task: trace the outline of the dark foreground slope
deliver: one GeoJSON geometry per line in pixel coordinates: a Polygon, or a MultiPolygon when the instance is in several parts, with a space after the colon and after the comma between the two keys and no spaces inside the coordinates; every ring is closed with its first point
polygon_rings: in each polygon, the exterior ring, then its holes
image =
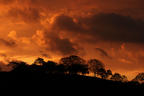
{"type": "Polygon", "coordinates": [[[37,82],[37,84],[39,83],[48,84],[54,82],[52,81],[56,82],[60,82],[62,81],[67,82],[71,81],[69,82],[73,83],[73,81],[78,81],[79,83],[79,81],[83,82],[84,80],[85,84],[87,82],[92,82],[93,86],[95,86],[95,88],[106,87],[113,88],[144,88],[144,85],[134,82],[129,82],[125,83],[112,81],[108,80],[105,80],[97,78],[85,76],[75,75],[66,75],[62,74],[64,75],[57,74],[53,75],[51,73],[51,75],[35,73],[0,73],[1,81],[11,82],[15,81],[13,82],[19,82],[23,83],[28,82],[37,82]]]}

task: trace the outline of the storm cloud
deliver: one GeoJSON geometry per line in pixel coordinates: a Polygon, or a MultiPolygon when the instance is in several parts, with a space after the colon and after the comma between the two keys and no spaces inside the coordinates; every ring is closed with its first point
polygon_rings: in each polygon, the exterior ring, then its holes
{"type": "Polygon", "coordinates": [[[131,42],[136,43],[134,42],[140,43],[144,43],[144,21],[140,20],[136,20],[128,16],[123,16],[118,14],[112,13],[108,14],[102,13],[98,14],[94,14],[88,17],[82,18],[77,18],[78,22],[74,22],[72,17],[67,16],[63,16],[63,15],[58,17],[55,22],[57,27],[62,30],[66,30],[70,32],[74,32],[76,36],[78,34],[84,35],[82,34],[90,35],[94,38],[99,37],[104,40],[109,41],[127,42],[131,42]]]}
{"type": "Polygon", "coordinates": [[[61,37],[53,31],[43,30],[45,31],[37,31],[35,35],[34,34],[33,38],[36,42],[37,44],[38,42],[39,46],[43,47],[45,51],[49,51],[55,53],[59,53],[57,54],[61,53],[59,54],[64,55],[77,54],[77,45],[74,43],[70,41],[70,39],[63,38],[59,38],[61,37]]]}

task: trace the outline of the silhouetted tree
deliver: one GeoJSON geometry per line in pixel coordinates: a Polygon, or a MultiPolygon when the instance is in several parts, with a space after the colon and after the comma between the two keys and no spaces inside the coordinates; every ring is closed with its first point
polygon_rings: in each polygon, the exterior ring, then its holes
{"type": "Polygon", "coordinates": [[[10,72],[15,72],[19,73],[24,72],[29,72],[29,65],[24,62],[18,61],[13,61],[9,63],[8,66],[12,66],[13,68],[14,69],[10,72]]]}
{"type": "Polygon", "coordinates": [[[114,73],[116,74],[112,75],[111,80],[116,81],[122,81],[122,78],[120,74],[118,73],[114,73]]]}
{"type": "Polygon", "coordinates": [[[83,74],[88,72],[88,69],[86,65],[85,60],[81,58],[78,56],[73,55],[68,57],[63,58],[60,60],[60,64],[63,64],[64,65],[66,69],[69,74],[73,74],[82,73],[83,74]]]}
{"type": "Polygon", "coordinates": [[[42,70],[41,66],[36,64],[33,64],[29,66],[30,68],[30,72],[33,73],[40,73],[42,70]]]}
{"type": "Polygon", "coordinates": [[[128,78],[124,75],[122,75],[123,82],[128,82],[128,78]]]}
{"type": "Polygon", "coordinates": [[[88,65],[81,65],[80,68],[80,72],[84,75],[89,73],[88,69],[88,65]]]}
{"type": "Polygon", "coordinates": [[[45,73],[52,74],[56,73],[56,69],[57,63],[56,63],[52,61],[49,61],[42,64],[42,69],[45,73]]]}
{"type": "Polygon", "coordinates": [[[97,75],[99,75],[102,79],[106,79],[107,77],[107,73],[105,69],[102,68],[98,70],[97,75]]]}
{"type": "Polygon", "coordinates": [[[39,65],[43,65],[45,62],[43,58],[37,58],[34,62],[33,64],[39,65]]]}
{"type": "Polygon", "coordinates": [[[97,75],[98,75],[103,79],[108,79],[109,76],[112,76],[112,71],[111,70],[107,70],[102,68],[99,70],[98,69],[97,75]]]}
{"type": "Polygon", "coordinates": [[[131,81],[135,81],[140,83],[144,83],[144,73],[140,73],[131,81]]]}
{"type": "Polygon", "coordinates": [[[101,69],[105,69],[104,66],[104,64],[100,61],[96,59],[92,59],[88,61],[89,70],[94,73],[95,77],[97,77],[95,76],[99,74],[98,73],[101,69]]]}
{"type": "Polygon", "coordinates": [[[31,72],[39,73],[43,74],[41,73],[45,73],[45,71],[43,67],[43,65],[47,64],[46,63],[43,58],[37,58],[34,62],[30,67],[31,68],[31,72]]]}
{"type": "Polygon", "coordinates": [[[58,69],[56,67],[57,65],[58,64],[52,61],[45,62],[43,58],[37,58],[34,62],[31,67],[33,67],[31,68],[35,70],[33,71],[38,71],[39,72],[48,74],[52,74],[56,73],[56,69],[58,69]]]}
{"type": "Polygon", "coordinates": [[[111,70],[107,70],[106,74],[106,76],[107,74],[106,79],[110,79],[110,75],[111,77],[113,75],[111,70]]]}
{"type": "Polygon", "coordinates": [[[112,75],[112,71],[111,70],[107,70],[107,75],[112,75]]]}
{"type": "Polygon", "coordinates": [[[118,81],[125,82],[127,77],[123,75],[122,77],[119,73],[114,73],[116,74],[112,75],[111,80],[116,81],[118,81]]]}
{"type": "Polygon", "coordinates": [[[73,64],[68,68],[70,69],[68,69],[70,73],[74,74],[81,73],[84,75],[84,74],[88,73],[88,67],[86,65],[78,64],[73,64]]]}

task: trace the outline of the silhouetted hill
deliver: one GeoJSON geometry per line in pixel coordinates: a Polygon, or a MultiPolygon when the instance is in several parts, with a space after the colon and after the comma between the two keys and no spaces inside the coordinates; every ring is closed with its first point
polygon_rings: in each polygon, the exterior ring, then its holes
{"type": "Polygon", "coordinates": [[[93,77],[84,76],[78,75],[73,75],[55,74],[51,75],[53,74],[46,75],[48,74],[41,74],[37,73],[39,74],[31,73],[12,73],[2,72],[4,73],[0,73],[1,79],[3,81],[9,80],[10,81],[22,81],[24,83],[30,81],[30,82],[33,81],[37,82],[37,84],[41,83],[46,84],[50,83],[52,81],[59,81],[57,82],[62,81],[80,81],[93,82],[93,85],[91,85],[96,87],[94,88],[103,88],[101,87],[106,88],[106,87],[113,88],[144,88],[144,85],[134,82],[129,82],[125,83],[119,82],[108,80],[101,79],[93,77]]]}

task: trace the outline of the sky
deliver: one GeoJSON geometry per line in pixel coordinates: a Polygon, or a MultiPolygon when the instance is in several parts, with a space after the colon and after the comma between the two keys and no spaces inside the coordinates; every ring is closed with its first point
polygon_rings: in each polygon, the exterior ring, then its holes
{"type": "MultiPolygon", "coordinates": [[[[87,60],[95,58],[100,60],[105,63],[106,67],[111,69],[115,72],[118,72],[126,75],[130,78],[133,78],[136,74],[140,72],[144,72],[144,9],[144,0],[0,0],[0,61],[0,65],[3,66],[7,62],[14,59],[19,60],[23,60],[30,63],[37,57],[42,57],[46,59],[51,60],[58,61],[62,56],[76,55],[80,56],[87,60]]],[[[3,70],[9,70],[5,66],[3,70]]]]}

